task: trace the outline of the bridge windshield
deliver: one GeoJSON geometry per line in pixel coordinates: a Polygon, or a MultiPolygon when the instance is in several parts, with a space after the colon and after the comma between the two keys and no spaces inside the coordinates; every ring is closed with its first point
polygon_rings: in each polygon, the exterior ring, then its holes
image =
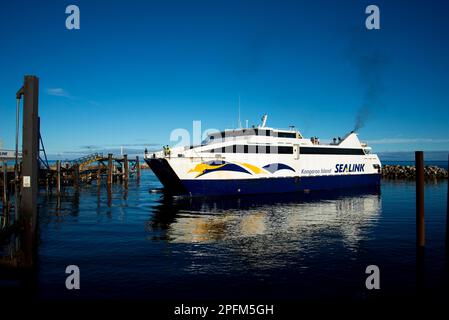
{"type": "Polygon", "coordinates": [[[246,129],[232,130],[226,130],[221,132],[217,132],[209,134],[207,138],[203,141],[205,142],[209,142],[213,140],[215,140],[233,137],[246,136],[270,136],[274,135],[272,129],[258,128],[244,128],[246,129]]]}

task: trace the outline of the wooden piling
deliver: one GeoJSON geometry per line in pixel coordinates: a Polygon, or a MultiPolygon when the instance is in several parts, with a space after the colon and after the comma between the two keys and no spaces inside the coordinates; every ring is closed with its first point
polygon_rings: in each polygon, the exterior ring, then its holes
{"type": "MultiPolygon", "coordinates": [[[[21,166],[22,164],[21,176],[22,185],[20,192],[20,218],[23,222],[23,236],[21,240],[24,258],[21,262],[22,266],[27,267],[33,266],[37,258],[37,235],[36,231],[37,227],[37,214],[38,178],[39,137],[38,102],[39,80],[36,76],[28,75],[24,77],[24,83],[21,90],[23,93],[23,115],[22,144],[22,157],[21,166]]],[[[14,196],[18,197],[18,193],[14,196]]]]}
{"type": "Polygon", "coordinates": [[[136,170],[136,175],[137,179],[140,179],[141,172],[139,171],[141,170],[139,160],[139,156],[136,156],[136,164],[135,162],[136,170]]]}
{"type": "Polygon", "coordinates": [[[8,205],[8,179],[7,166],[7,162],[5,161],[3,161],[3,192],[2,196],[3,204],[3,208],[6,208],[8,205]]]}
{"type": "Polygon", "coordinates": [[[57,160],[56,163],[56,192],[58,196],[61,194],[61,164],[60,160],[57,160]]]}
{"type": "Polygon", "coordinates": [[[107,206],[110,207],[112,206],[112,193],[111,184],[108,184],[107,193],[107,206]]]}
{"type": "Polygon", "coordinates": [[[23,218],[29,220],[33,227],[33,234],[36,226],[37,212],[38,178],[38,167],[39,145],[38,112],[38,95],[39,81],[37,77],[33,76],[25,76],[24,80],[23,91],[24,100],[23,104],[22,155],[22,185],[20,197],[21,201],[20,205],[21,213],[23,218]]]}
{"type": "Polygon", "coordinates": [[[423,151],[416,151],[415,154],[416,179],[416,221],[417,243],[417,247],[425,247],[425,231],[424,208],[424,166],[423,151]]]}
{"type": "Polygon", "coordinates": [[[76,189],[80,188],[79,187],[80,177],[80,168],[79,164],[75,164],[73,168],[73,184],[76,189]]]}
{"type": "MultiPolygon", "coordinates": [[[[449,176],[448,174],[447,187],[447,204],[446,221],[446,253],[449,257],[449,176]]],[[[449,154],[448,156],[448,171],[449,169],[449,154]]]]}
{"type": "Polygon", "coordinates": [[[101,184],[101,169],[102,163],[100,162],[98,162],[97,175],[97,185],[100,186],[101,184]]]}
{"type": "Polygon", "coordinates": [[[107,183],[109,187],[112,183],[113,171],[113,163],[112,154],[108,154],[108,160],[107,177],[107,183]]]}
{"type": "Polygon", "coordinates": [[[129,166],[128,159],[127,155],[124,155],[123,158],[123,166],[124,168],[123,173],[123,177],[125,181],[125,183],[128,179],[129,175],[129,166]]]}

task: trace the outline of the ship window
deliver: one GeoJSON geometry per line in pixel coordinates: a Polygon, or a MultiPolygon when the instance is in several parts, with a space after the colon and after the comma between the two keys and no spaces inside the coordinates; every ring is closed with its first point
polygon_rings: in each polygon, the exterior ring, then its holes
{"type": "Polygon", "coordinates": [[[350,155],[364,155],[364,153],[363,149],[341,148],[336,148],[316,147],[301,147],[300,150],[301,154],[323,154],[350,155]]]}
{"type": "Polygon", "coordinates": [[[271,130],[263,129],[255,129],[255,131],[256,135],[263,136],[271,136],[271,130]]]}
{"type": "Polygon", "coordinates": [[[244,153],[244,145],[234,145],[233,150],[234,153],[244,153]]]}
{"type": "Polygon", "coordinates": [[[257,146],[255,145],[248,145],[248,153],[257,153],[257,146]]]}
{"type": "Polygon", "coordinates": [[[296,132],[276,132],[277,137],[282,138],[296,138],[296,132]]]}
{"type": "Polygon", "coordinates": [[[278,154],[291,154],[293,153],[293,149],[292,147],[284,146],[279,146],[277,147],[278,151],[278,154]]]}
{"type": "MultiPolygon", "coordinates": [[[[207,153],[249,153],[272,154],[293,154],[293,147],[289,146],[281,146],[259,145],[233,145],[224,147],[207,150],[201,151],[207,153]]],[[[305,148],[302,148],[300,152],[305,153],[301,151],[305,148]]]]}

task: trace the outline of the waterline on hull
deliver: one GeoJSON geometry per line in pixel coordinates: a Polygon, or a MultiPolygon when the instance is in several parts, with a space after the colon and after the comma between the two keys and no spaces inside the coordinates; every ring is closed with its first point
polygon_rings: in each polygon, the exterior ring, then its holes
{"type": "Polygon", "coordinates": [[[227,195],[250,194],[286,193],[293,192],[305,192],[315,190],[323,190],[340,189],[375,186],[380,186],[380,174],[364,174],[362,175],[341,175],[325,176],[303,177],[270,178],[262,179],[247,179],[225,180],[181,180],[181,182],[192,196],[211,195],[227,195]]]}

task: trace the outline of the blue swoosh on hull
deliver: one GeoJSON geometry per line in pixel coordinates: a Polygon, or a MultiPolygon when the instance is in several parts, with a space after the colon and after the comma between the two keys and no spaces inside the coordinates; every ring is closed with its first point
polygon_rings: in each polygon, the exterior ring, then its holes
{"type": "Polygon", "coordinates": [[[225,163],[222,167],[214,169],[208,169],[204,170],[201,174],[196,177],[197,178],[201,176],[211,172],[222,171],[226,171],[241,172],[246,173],[251,175],[251,173],[249,171],[242,167],[238,165],[231,163],[225,163]]]}
{"type": "Polygon", "coordinates": [[[294,172],[296,171],[291,167],[285,164],[281,163],[273,163],[271,164],[266,165],[262,168],[264,169],[270,172],[270,173],[274,173],[275,172],[283,169],[290,170],[294,172]]]}

